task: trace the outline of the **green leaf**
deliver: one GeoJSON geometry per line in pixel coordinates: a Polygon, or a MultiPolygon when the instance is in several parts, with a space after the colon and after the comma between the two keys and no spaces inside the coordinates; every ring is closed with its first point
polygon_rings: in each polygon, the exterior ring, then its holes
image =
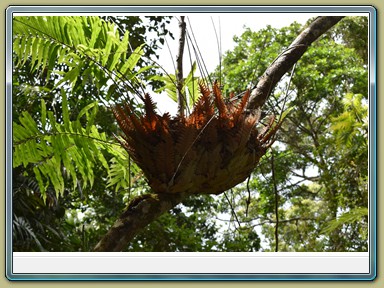
{"type": "Polygon", "coordinates": [[[280,122],[284,121],[284,120],[288,114],[292,111],[294,107],[290,107],[284,111],[281,115],[280,120],[280,122]]]}
{"type": "MultiPolygon", "coordinates": [[[[41,39],[39,38],[34,38],[32,41],[32,55],[31,63],[34,64],[35,64],[36,61],[38,57],[38,52],[39,54],[40,49],[38,49],[38,45],[39,45],[41,39]]],[[[32,65],[31,68],[31,72],[34,72],[38,67],[35,65],[32,65]]]]}
{"type": "Polygon", "coordinates": [[[143,50],[144,44],[142,44],[135,49],[130,56],[123,65],[120,69],[120,73],[123,75],[127,75],[129,73],[134,69],[137,63],[140,59],[144,52],[143,50]]]}
{"type": "Polygon", "coordinates": [[[44,202],[46,201],[46,192],[45,194],[46,188],[43,181],[42,176],[38,167],[34,167],[33,170],[35,174],[37,182],[38,182],[39,188],[43,198],[44,202]]]}
{"type": "Polygon", "coordinates": [[[30,135],[39,134],[39,131],[36,123],[29,113],[23,110],[22,115],[19,119],[20,123],[27,129],[27,135],[30,135]]]}
{"type": "Polygon", "coordinates": [[[68,105],[66,93],[63,87],[61,90],[62,102],[63,120],[64,126],[67,131],[71,130],[70,129],[70,121],[69,116],[68,105]]]}
{"type": "Polygon", "coordinates": [[[95,44],[97,43],[100,38],[99,39],[99,35],[102,29],[102,25],[100,21],[95,20],[95,18],[92,18],[90,17],[86,19],[88,19],[90,24],[90,27],[92,27],[92,33],[91,38],[89,41],[89,48],[95,48],[95,44]]]}
{"type": "Polygon", "coordinates": [[[44,132],[46,128],[47,113],[46,110],[46,104],[43,98],[41,101],[41,118],[42,128],[44,132]]]}
{"type": "Polygon", "coordinates": [[[338,218],[328,222],[322,230],[322,233],[330,234],[333,231],[339,228],[340,226],[353,223],[356,222],[361,221],[362,218],[368,216],[368,208],[364,207],[357,207],[348,212],[345,212],[338,217],[338,218]]]}
{"type": "Polygon", "coordinates": [[[112,40],[114,36],[114,33],[112,31],[108,31],[107,34],[106,44],[104,49],[103,56],[101,63],[101,65],[105,66],[106,62],[107,63],[109,56],[111,52],[113,42],[112,40]]]}

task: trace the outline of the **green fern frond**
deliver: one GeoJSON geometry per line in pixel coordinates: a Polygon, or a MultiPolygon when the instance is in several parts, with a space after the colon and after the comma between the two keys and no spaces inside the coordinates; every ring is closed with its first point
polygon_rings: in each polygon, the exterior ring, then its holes
{"type": "Polygon", "coordinates": [[[63,123],[58,123],[54,117],[51,111],[46,112],[45,102],[42,100],[42,117],[41,121],[43,128],[39,129],[38,123],[33,119],[29,113],[24,111],[19,118],[19,123],[13,122],[13,166],[17,167],[21,165],[25,167],[32,165],[41,193],[45,198],[45,191],[50,184],[53,186],[57,194],[62,194],[64,191],[65,174],[72,180],[74,190],[77,185],[78,177],[81,176],[84,188],[88,185],[92,186],[94,181],[94,176],[93,169],[99,162],[108,172],[109,166],[102,152],[107,150],[107,146],[110,146],[104,133],[99,133],[97,128],[93,123],[97,109],[97,105],[90,104],[83,109],[75,121],[70,121],[68,109],[64,107],[67,103],[66,94],[62,94],[63,114],[63,123]],[[87,116],[86,127],[82,127],[80,123],[80,117],[87,116]],[[47,114],[48,119],[45,118],[47,114]]]}
{"type": "Polygon", "coordinates": [[[110,170],[109,168],[107,187],[115,187],[116,192],[122,189],[128,189],[132,188],[134,181],[133,175],[136,175],[139,171],[139,169],[135,163],[131,161],[125,149],[119,147],[114,151],[121,155],[113,157],[110,161],[110,170]]]}
{"type": "MultiPolygon", "coordinates": [[[[129,45],[129,30],[121,36],[113,24],[107,22],[98,17],[84,16],[16,16],[13,21],[13,50],[16,57],[15,62],[16,68],[25,64],[29,58],[32,72],[46,70],[47,80],[53,74],[61,75],[61,79],[56,83],[55,88],[67,82],[74,88],[80,79],[98,79],[97,83],[107,83],[109,78],[116,82],[123,81],[129,81],[138,82],[136,76],[144,70],[134,72],[135,68],[143,53],[143,45],[137,47],[133,53],[128,57],[129,45]],[[57,64],[64,64],[70,69],[66,72],[53,70],[57,64]]],[[[120,89],[116,84],[115,89],[120,89]]]]}

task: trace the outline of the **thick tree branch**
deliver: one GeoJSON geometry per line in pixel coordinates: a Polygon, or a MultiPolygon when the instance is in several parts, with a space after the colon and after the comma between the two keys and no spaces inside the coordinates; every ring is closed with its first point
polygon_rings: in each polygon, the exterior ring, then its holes
{"type": "Polygon", "coordinates": [[[247,108],[248,111],[252,111],[262,107],[267,100],[271,92],[283,76],[301,57],[310,45],[317,39],[342,19],[342,16],[323,16],[315,19],[293,42],[284,52],[279,55],[276,59],[267,69],[262,76],[255,89],[252,90],[250,99],[247,108]]]}
{"type": "Polygon", "coordinates": [[[127,245],[142,229],[161,215],[174,207],[185,199],[186,195],[184,194],[144,194],[146,195],[139,196],[133,199],[126,210],[122,214],[115,222],[108,232],[99,242],[94,248],[94,252],[118,252],[123,250],[127,245]]]}

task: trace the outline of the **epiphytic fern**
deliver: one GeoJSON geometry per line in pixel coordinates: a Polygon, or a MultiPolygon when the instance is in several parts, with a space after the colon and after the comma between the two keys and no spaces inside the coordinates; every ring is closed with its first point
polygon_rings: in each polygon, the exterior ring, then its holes
{"type": "Polygon", "coordinates": [[[135,115],[127,104],[124,108],[118,106],[113,108],[113,112],[123,132],[121,143],[144,173],[151,187],[155,193],[217,194],[221,193],[246,179],[252,171],[271,144],[270,140],[277,129],[269,130],[261,138],[256,127],[261,113],[246,114],[244,110],[246,102],[249,96],[249,91],[239,104],[224,101],[219,88],[215,82],[212,90],[201,84],[200,89],[202,95],[189,116],[171,118],[168,113],[162,116],[157,114],[150,96],[146,94],[145,107],[146,114],[142,116],[135,115]]]}

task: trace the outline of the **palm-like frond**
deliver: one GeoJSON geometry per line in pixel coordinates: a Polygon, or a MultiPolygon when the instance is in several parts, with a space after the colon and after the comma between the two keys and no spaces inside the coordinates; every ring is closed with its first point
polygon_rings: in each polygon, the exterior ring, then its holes
{"type": "Polygon", "coordinates": [[[52,111],[46,111],[44,99],[42,102],[42,107],[41,124],[36,122],[28,112],[24,111],[19,118],[19,123],[13,122],[13,167],[32,165],[36,178],[38,182],[40,191],[45,199],[46,195],[45,192],[50,182],[57,193],[61,194],[64,190],[64,178],[61,167],[65,167],[65,174],[73,180],[73,188],[77,186],[78,175],[81,175],[84,186],[88,184],[92,185],[94,181],[93,167],[97,162],[101,163],[108,171],[109,166],[101,150],[106,148],[108,145],[105,133],[99,133],[93,122],[94,116],[97,110],[97,104],[95,103],[86,106],[79,114],[75,121],[70,121],[66,104],[66,95],[62,90],[63,108],[63,123],[58,123],[55,118],[52,111]],[[85,115],[87,118],[86,127],[82,127],[80,120],[85,115]]]}
{"type": "Polygon", "coordinates": [[[25,249],[27,250],[29,246],[36,246],[38,247],[40,251],[45,251],[45,250],[42,245],[35,233],[32,227],[28,221],[22,217],[20,217],[14,216],[13,223],[13,240],[15,245],[16,243],[16,246],[21,246],[25,249]]]}
{"type": "Polygon", "coordinates": [[[78,115],[76,121],[70,121],[67,99],[64,91],[70,91],[68,84],[75,88],[76,83],[83,83],[88,79],[92,79],[99,90],[103,89],[107,94],[107,98],[114,93],[121,95],[121,91],[135,91],[135,86],[131,89],[122,89],[124,85],[137,81],[136,76],[149,67],[134,70],[143,52],[141,46],[130,52],[129,43],[129,30],[122,35],[114,25],[98,17],[82,16],[18,16],[13,18],[13,35],[14,69],[19,68],[27,63],[32,73],[39,72],[43,76],[52,79],[53,75],[58,76],[53,88],[44,87],[48,92],[63,85],[61,92],[62,110],[62,120],[56,119],[52,111],[48,111],[44,100],[41,100],[41,118],[36,120],[26,111],[20,113],[20,117],[13,124],[13,164],[15,168],[21,165],[25,167],[29,166],[34,172],[43,197],[48,186],[52,185],[59,195],[63,192],[66,179],[71,179],[75,189],[81,179],[82,186],[92,185],[94,181],[94,166],[100,164],[106,168],[109,186],[116,185],[117,189],[128,184],[120,178],[122,167],[126,168],[125,164],[128,156],[119,149],[115,149],[107,142],[105,133],[99,133],[94,123],[97,111],[97,103],[88,104],[78,115]],[[112,157],[111,170],[103,154],[106,150],[112,157]],[[80,119],[86,117],[86,125],[82,126],[80,119]]]}
{"type": "MultiPolygon", "coordinates": [[[[122,36],[114,26],[98,17],[84,16],[16,16],[13,21],[13,51],[16,56],[15,67],[19,67],[25,64],[27,60],[31,60],[31,68],[32,72],[38,71],[45,72],[48,79],[53,73],[60,74],[62,78],[56,83],[56,87],[67,81],[73,88],[78,80],[85,79],[97,79],[96,83],[106,83],[108,79],[112,79],[115,83],[122,82],[126,84],[132,81],[136,81],[136,77],[141,70],[134,72],[135,67],[143,53],[142,46],[137,47],[135,51],[129,53],[129,34],[128,30],[122,36]],[[68,71],[54,71],[56,64],[64,64],[68,67],[68,71]],[[100,74],[99,70],[105,72],[100,74]]],[[[118,89],[118,85],[113,85],[109,88],[118,89]]]]}

